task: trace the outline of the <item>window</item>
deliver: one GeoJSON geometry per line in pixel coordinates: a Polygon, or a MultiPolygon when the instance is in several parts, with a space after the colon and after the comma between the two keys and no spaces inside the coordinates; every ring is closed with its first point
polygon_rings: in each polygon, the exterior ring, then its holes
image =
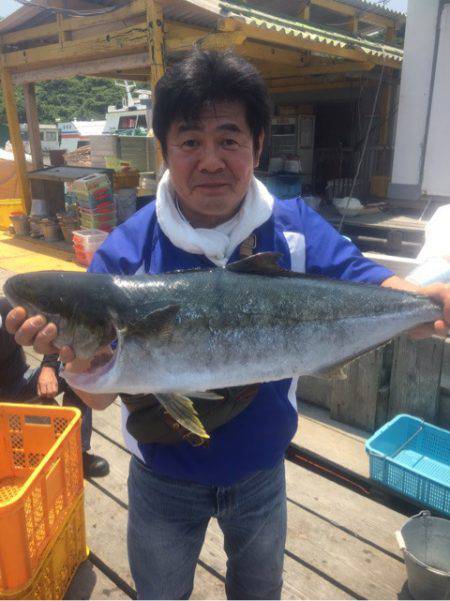
{"type": "Polygon", "coordinates": [[[140,115],[138,116],[137,127],[147,129],[147,120],[145,115],[140,115]]]}
{"type": "Polygon", "coordinates": [[[132,129],[136,127],[137,120],[137,116],[121,116],[119,120],[119,124],[118,129],[132,129]]]}
{"type": "Polygon", "coordinates": [[[55,131],[47,131],[46,134],[46,140],[49,141],[56,141],[57,139],[57,132],[55,131]]]}

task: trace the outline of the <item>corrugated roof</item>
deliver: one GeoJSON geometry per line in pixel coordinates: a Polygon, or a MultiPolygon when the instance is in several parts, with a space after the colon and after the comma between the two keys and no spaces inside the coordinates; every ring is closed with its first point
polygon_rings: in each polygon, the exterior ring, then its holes
{"type": "MultiPolygon", "coordinates": [[[[218,18],[228,16],[240,18],[247,24],[260,29],[265,29],[280,32],[288,36],[304,39],[322,44],[325,55],[332,47],[347,48],[357,48],[369,57],[386,58],[401,63],[403,56],[403,51],[396,47],[378,43],[350,34],[340,33],[326,27],[314,25],[284,16],[258,10],[238,1],[230,2],[223,0],[164,0],[164,17],[203,27],[212,30],[216,28],[218,18]]],[[[25,6],[0,23],[0,33],[24,24],[24,21],[36,19],[36,12],[42,14],[42,10],[25,6]]],[[[362,5],[371,4],[365,0],[346,0],[346,3],[354,2],[362,5]]]]}
{"type": "MultiPolygon", "coordinates": [[[[250,8],[254,8],[265,12],[281,14],[291,18],[296,18],[302,5],[301,0],[246,0],[246,3],[250,8]]],[[[355,8],[358,10],[374,14],[397,21],[404,21],[406,17],[403,13],[397,12],[386,8],[380,4],[376,4],[367,0],[345,0],[342,4],[355,8]]],[[[311,8],[315,14],[326,9],[311,3],[311,8]]],[[[336,13],[336,17],[340,16],[336,13]]],[[[335,1],[340,2],[340,0],[335,1]]]]}
{"type": "Polygon", "coordinates": [[[400,62],[403,58],[403,49],[374,42],[356,36],[343,34],[327,29],[321,28],[299,21],[289,19],[266,13],[238,4],[219,0],[220,9],[223,16],[234,16],[245,20],[248,25],[252,25],[262,29],[266,29],[284,33],[290,36],[318,42],[324,45],[324,53],[327,46],[331,46],[343,48],[358,48],[369,56],[385,57],[400,62]]]}
{"type": "Polygon", "coordinates": [[[356,8],[390,18],[394,19],[399,18],[405,18],[405,13],[387,8],[386,4],[382,4],[379,2],[374,2],[370,0],[345,0],[344,4],[350,5],[356,8]]]}

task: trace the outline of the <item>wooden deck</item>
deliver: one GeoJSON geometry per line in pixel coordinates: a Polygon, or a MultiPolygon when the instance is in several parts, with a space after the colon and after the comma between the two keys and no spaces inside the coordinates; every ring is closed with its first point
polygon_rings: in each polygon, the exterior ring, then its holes
{"type": "MultiPolygon", "coordinates": [[[[283,599],[409,599],[404,564],[393,534],[406,520],[405,516],[320,475],[287,461],[288,531],[285,559],[283,599]]],[[[91,556],[78,570],[66,595],[66,599],[125,599],[134,597],[134,586],[128,566],[126,545],[127,499],[126,484],[130,455],[123,445],[120,427],[120,404],[116,402],[104,412],[95,412],[92,451],[105,457],[111,465],[110,474],[104,478],[85,481],[87,533],[91,556]]],[[[365,433],[331,420],[323,409],[300,406],[300,425],[295,442],[360,474],[367,475],[367,461],[364,450],[365,433]]],[[[212,519],[196,571],[193,599],[225,599],[224,583],[226,559],[223,549],[223,538],[216,521],[212,519]]],[[[39,358],[31,350],[27,355],[31,364],[37,365],[39,358]]],[[[0,289],[8,274],[0,271],[0,289]]]]}
{"type": "MultiPolygon", "coordinates": [[[[403,561],[395,542],[394,533],[405,521],[405,516],[292,463],[287,462],[288,512],[288,536],[286,545],[284,599],[381,599],[408,598],[403,561]]],[[[127,497],[126,482],[130,455],[122,445],[120,429],[120,408],[118,401],[104,412],[94,413],[93,451],[107,458],[111,465],[111,472],[107,477],[86,482],[86,514],[89,546],[94,556],[76,574],[66,598],[71,599],[107,598],[124,599],[132,595],[133,585],[128,566],[126,548],[127,497]]],[[[193,599],[225,599],[224,582],[226,560],[224,552],[222,535],[216,521],[212,519],[196,572],[193,599]]],[[[334,450],[333,460],[338,460],[341,443],[348,443],[343,452],[348,467],[354,467],[350,456],[363,454],[363,437],[348,430],[340,433],[337,427],[327,420],[322,421],[316,410],[302,419],[300,432],[310,431],[303,439],[313,438],[315,452],[330,452],[330,442],[334,450]]],[[[357,459],[363,466],[363,456],[357,459]]]]}

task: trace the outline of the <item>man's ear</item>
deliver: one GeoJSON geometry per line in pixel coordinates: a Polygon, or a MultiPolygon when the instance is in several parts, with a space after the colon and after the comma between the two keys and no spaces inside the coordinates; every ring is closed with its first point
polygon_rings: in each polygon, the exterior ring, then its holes
{"type": "Polygon", "coordinates": [[[254,157],[253,161],[255,170],[259,165],[259,163],[263,148],[265,137],[265,133],[263,129],[258,136],[258,141],[257,146],[254,150],[254,157]]]}

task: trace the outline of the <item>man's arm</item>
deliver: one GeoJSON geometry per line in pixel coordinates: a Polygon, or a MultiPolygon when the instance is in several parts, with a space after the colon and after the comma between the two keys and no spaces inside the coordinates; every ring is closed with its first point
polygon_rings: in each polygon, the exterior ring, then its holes
{"type": "Polygon", "coordinates": [[[395,275],[388,278],[382,282],[381,286],[399,290],[402,290],[411,292],[420,293],[421,287],[402,278],[395,275]]]}
{"type": "MultiPolygon", "coordinates": [[[[25,308],[17,307],[8,314],[6,322],[8,332],[16,337],[16,341],[21,345],[26,346],[33,346],[36,351],[46,356],[43,363],[45,365],[47,361],[54,362],[55,352],[57,357],[59,352],[59,359],[66,364],[65,367],[68,371],[76,371],[77,373],[88,370],[94,358],[90,360],[84,360],[76,359],[73,351],[70,347],[66,346],[61,349],[56,348],[53,342],[57,335],[57,329],[55,325],[51,323],[47,325],[44,316],[28,318],[28,320],[25,308]]],[[[90,408],[102,410],[109,406],[115,399],[117,395],[107,394],[94,395],[78,390],[73,390],[90,408]]],[[[104,356],[104,348],[102,353],[104,356]]]]}
{"type": "Polygon", "coordinates": [[[42,362],[37,381],[37,393],[39,397],[53,399],[59,394],[59,388],[57,376],[57,357],[56,355],[49,359],[47,354],[42,362]],[[55,357],[56,361],[54,365],[54,361],[53,357],[55,357]]]}
{"type": "Polygon", "coordinates": [[[117,397],[117,395],[113,394],[92,394],[82,391],[76,389],[72,389],[81,400],[88,406],[92,409],[97,410],[103,410],[112,404],[117,397]]]}
{"type": "Polygon", "coordinates": [[[397,276],[391,276],[382,282],[381,286],[399,290],[403,290],[424,295],[442,304],[443,310],[443,319],[438,320],[432,324],[426,324],[413,329],[409,334],[411,338],[420,339],[429,337],[435,335],[446,338],[449,334],[450,320],[450,285],[438,283],[423,287],[416,285],[397,276]]]}

